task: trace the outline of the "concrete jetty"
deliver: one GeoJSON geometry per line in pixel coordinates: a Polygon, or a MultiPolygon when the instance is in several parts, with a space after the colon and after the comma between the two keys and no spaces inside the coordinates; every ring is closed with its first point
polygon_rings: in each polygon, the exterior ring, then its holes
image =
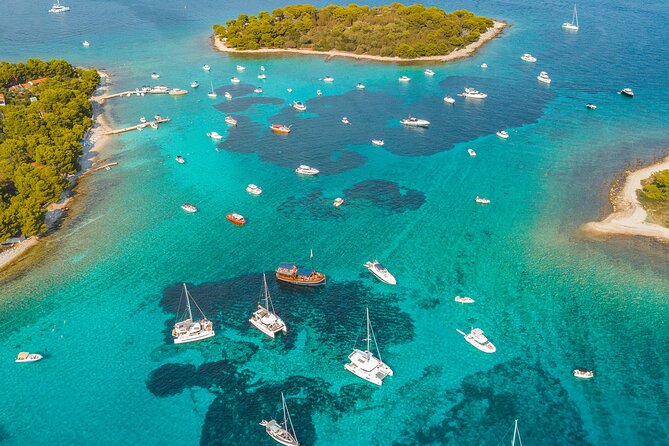
{"type": "Polygon", "coordinates": [[[115,130],[112,130],[105,132],[105,135],[114,135],[136,130],[138,131],[150,126],[153,124],[157,125],[163,123],[172,121],[167,117],[160,117],[153,121],[149,121],[145,123],[141,123],[133,126],[115,130]]]}

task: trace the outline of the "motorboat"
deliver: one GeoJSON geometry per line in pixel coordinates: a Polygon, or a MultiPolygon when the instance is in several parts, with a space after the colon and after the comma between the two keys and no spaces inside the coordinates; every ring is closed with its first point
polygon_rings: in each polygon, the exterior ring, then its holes
{"type": "Polygon", "coordinates": [[[224,119],[224,121],[225,123],[230,125],[235,126],[237,125],[237,120],[233,117],[231,115],[227,115],[224,119]]]}
{"type": "Polygon", "coordinates": [[[299,165],[295,170],[296,173],[301,175],[305,175],[312,176],[319,174],[319,170],[315,168],[311,167],[307,165],[299,165]]]}
{"type": "Polygon", "coordinates": [[[60,5],[59,0],[57,0],[57,2],[56,3],[52,5],[51,9],[48,10],[48,12],[53,13],[62,13],[70,11],[70,8],[66,6],[62,5],[60,5]]]}
{"type": "Polygon", "coordinates": [[[479,66],[483,69],[487,69],[488,67],[487,63],[483,63],[479,66]]]}
{"type": "Polygon", "coordinates": [[[496,347],[491,343],[480,328],[472,328],[469,335],[458,329],[455,330],[462,335],[466,341],[475,347],[479,350],[486,353],[493,353],[496,351],[496,347]]]}
{"type": "Polygon", "coordinates": [[[449,96],[445,96],[444,98],[444,102],[445,102],[452,105],[453,104],[455,103],[455,99],[449,96]]]}
{"type": "Polygon", "coordinates": [[[521,60],[528,62],[533,63],[537,61],[536,57],[535,57],[528,53],[524,53],[521,57],[521,60]]]}
{"type": "Polygon", "coordinates": [[[160,94],[164,94],[169,93],[170,90],[169,89],[166,85],[162,84],[161,85],[155,86],[151,88],[149,92],[151,93],[160,94]]]}
{"type": "Polygon", "coordinates": [[[277,332],[282,331],[287,334],[287,327],[283,320],[277,315],[276,315],[267,285],[265,272],[263,274],[263,291],[262,296],[257,305],[257,309],[252,315],[249,322],[260,331],[273,339],[274,339],[277,332]]]}
{"type": "Polygon", "coordinates": [[[86,47],[90,47],[90,42],[89,42],[86,40],[82,42],[82,46],[86,47]]]}
{"type": "Polygon", "coordinates": [[[323,81],[326,82],[330,83],[334,81],[334,78],[330,76],[327,76],[323,78],[323,81]]]}
{"type": "Polygon", "coordinates": [[[226,215],[226,219],[231,222],[238,225],[243,225],[247,222],[244,216],[240,214],[236,213],[231,213],[226,215]]]}
{"type": "Polygon", "coordinates": [[[198,211],[197,207],[192,204],[188,203],[185,203],[181,205],[182,210],[189,213],[194,213],[198,211]]]}
{"type": "Polygon", "coordinates": [[[381,360],[380,354],[373,329],[372,330],[368,308],[366,308],[366,327],[367,335],[365,339],[366,343],[366,350],[353,349],[352,353],[348,357],[350,363],[345,364],[344,368],[359,377],[371,383],[381,386],[384,379],[388,376],[393,376],[393,370],[381,360]],[[373,341],[376,348],[377,357],[375,357],[371,350],[371,342],[373,341]]]}
{"type": "Polygon", "coordinates": [[[260,69],[261,71],[265,71],[265,67],[262,65],[261,64],[260,69]]]}
{"type": "Polygon", "coordinates": [[[573,376],[580,379],[590,379],[594,377],[594,372],[592,371],[588,371],[587,369],[583,368],[578,368],[572,371],[573,375],[573,376]]]}
{"type": "Polygon", "coordinates": [[[594,110],[598,107],[595,104],[589,103],[587,105],[586,103],[586,108],[593,110],[594,110]]]}
{"type": "Polygon", "coordinates": [[[319,88],[316,92],[316,93],[318,96],[322,95],[322,92],[319,88]]]}
{"type": "Polygon", "coordinates": [[[209,133],[208,133],[205,135],[215,140],[219,140],[222,139],[222,135],[214,131],[209,133]]]}
{"type": "Polygon", "coordinates": [[[483,99],[487,98],[488,95],[473,88],[468,88],[468,87],[464,89],[464,92],[459,94],[459,96],[460,96],[471,99],[483,99]]]}
{"type": "Polygon", "coordinates": [[[226,91],[224,94],[224,98],[225,96],[226,100],[230,100],[232,99],[232,95],[228,92],[226,91]]]}
{"type": "Polygon", "coordinates": [[[634,93],[632,89],[628,87],[624,88],[618,93],[628,97],[634,97],[634,93]]]}
{"type": "Polygon", "coordinates": [[[476,196],[475,198],[475,202],[479,204],[490,204],[490,200],[486,198],[481,198],[483,197],[476,196]]]}
{"type": "Polygon", "coordinates": [[[161,77],[160,76],[158,73],[154,72],[151,74],[151,78],[153,79],[157,79],[161,77]]]}
{"type": "Polygon", "coordinates": [[[339,197],[337,197],[333,202],[333,206],[337,208],[341,206],[344,202],[343,198],[339,197]]]}
{"type": "Polygon", "coordinates": [[[154,116],[154,120],[157,121],[163,121],[165,118],[158,114],[155,114],[154,116]]]}
{"type": "Polygon", "coordinates": [[[140,122],[141,123],[146,123],[147,121],[147,120],[143,115],[142,118],[141,116],[139,120],[140,122]]]}
{"type": "Polygon", "coordinates": [[[246,68],[246,67],[241,65],[237,65],[236,67],[237,71],[241,71],[240,72],[245,70],[246,68]]]}
{"type": "Polygon", "coordinates": [[[262,80],[266,79],[267,76],[263,73],[259,73],[257,76],[257,78],[262,80]]]}
{"type": "Polygon", "coordinates": [[[392,285],[396,285],[396,280],[394,276],[381,264],[376,259],[372,262],[367,261],[364,265],[371,273],[384,283],[392,285]]]}
{"type": "Polygon", "coordinates": [[[359,82],[356,86],[356,89],[360,90],[364,90],[366,88],[364,84],[360,83],[359,82]]]}
{"type": "Polygon", "coordinates": [[[258,186],[254,184],[250,184],[246,187],[246,191],[251,194],[257,196],[262,194],[263,190],[258,186]]]}
{"type": "Polygon", "coordinates": [[[546,71],[541,71],[539,75],[537,76],[537,80],[544,83],[549,84],[551,83],[551,80],[546,71]]]}
{"type": "Polygon", "coordinates": [[[287,91],[288,93],[292,93],[293,89],[291,88],[287,88],[287,91]]]}
{"type": "Polygon", "coordinates": [[[210,67],[208,64],[206,64],[202,66],[202,69],[205,71],[210,71],[211,68],[210,67]]]}
{"type": "Polygon", "coordinates": [[[307,108],[302,102],[298,101],[293,101],[293,105],[292,106],[295,110],[300,111],[306,111],[307,109],[307,108]]]}
{"type": "Polygon", "coordinates": [[[471,157],[475,157],[476,156],[476,152],[472,148],[468,148],[468,153],[471,157]]]}
{"type": "Polygon", "coordinates": [[[198,341],[206,339],[215,336],[212,321],[208,320],[188,291],[184,282],[179,308],[181,308],[181,301],[185,298],[186,304],[183,313],[177,314],[177,318],[172,331],[173,340],[175,344],[180,344],[198,341]],[[191,299],[193,302],[198,312],[200,313],[201,319],[197,320],[193,320],[193,314],[191,306],[191,299]]]}
{"type": "Polygon", "coordinates": [[[146,126],[147,124],[145,123],[143,124],[139,124],[135,126],[136,130],[139,131],[143,131],[143,130],[146,126]]]}
{"type": "Polygon", "coordinates": [[[299,445],[285,399],[283,393],[281,393],[281,397],[283,414],[283,423],[280,423],[273,419],[269,421],[263,420],[260,423],[261,426],[265,427],[267,434],[277,442],[285,446],[299,446],[299,445]]]}
{"type": "Polygon", "coordinates": [[[342,117],[341,121],[342,123],[347,125],[351,123],[350,122],[348,118],[346,117],[342,117]]]}
{"type": "Polygon", "coordinates": [[[188,94],[188,90],[177,88],[173,88],[169,91],[169,95],[176,96],[188,94]]]}
{"type": "Polygon", "coordinates": [[[234,84],[238,84],[242,81],[236,77],[232,77],[230,80],[231,83],[234,84]]]}
{"type": "Polygon", "coordinates": [[[429,127],[430,123],[429,121],[423,119],[419,119],[414,117],[408,116],[410,117],[400,120],[400,123],[406,126],[415,127],[429,127]]]}
{"type": "Polygon", "coordinates": [[[435,72],[434,71],[430,69],[426,69],[425,71],[424,69],[424,74],[428,76],[434,76],[435,74],[435,72]]]}
{"type": "Polygon", "coordinates": [[[158,129],[159,126],[158,123],[154,122],[151,122],[150,125],[150,127],[154,129],[158,129]]]}
{"type": "Polygon", "coordinates": [[[176,161],[181,164],[185,164],[186,161],[181,155],[177,155],[175,158],[176,161]]]}
{"type": "Polygon", "coordinates": [[[371,139],[372,144],[378,146],[384,146],[384,140],[377,139],[373,139],[372,141],[371,139]]]}
{"type": "Polygon", "coordinates": [[[259,94],[263,93],[263,88],[261,87],[257,87],[254,89],[254,93],[259,94]]]}
{"type": "Polygon", "coordinates": [[[20,363],[22,363],[35,362],[40,360],[43,359],[43,356],[39,354],[35,353],[23,352],[19,352],[16,358],[15,357],[15,362],[20,363]]]}
{"type": "Polygon", "coordinates": [[[408,82],[412,79],[408,77],[403,75],[404,76],[400,76],[398,79],[399,82],[408,82]]]}
{"type": "Polygon", "coordinates": [[[498,130],[496,133],[497,136],[503,139],[505,139],[509,138],[509,134],[507,131],[503,130],[498,130]]]}
{"type": "MultiPolygon", "coordinates": [[[[278,265],[275,274],[277,280],[295,285],[308,286],[318,286],[326,284],[326,275],[315,270],[313,264],[309,267],[299,266],[292,262],[283,262],[278,265]]],[[[310,255],[311,259],[313,259],[313,253],[311,250],[310,255]]]]}
{"type": "Polygon", "coordinates": [[[190,85],[191,87],[192,88],[196,88],[200,86],[198,85],[200,85],[198,81],[193,81],[193,83],[192,81],[190,85]]]}
{"type": "Polygon", "coordinates": [[[287,126],[280,124],[271,124],[270,128],[273,132],[277,133],[286,134],[290,132],[291,130],[289,126],[287,126]]]}
{"type": "Polygon", "coordinates": [[[566,22],[562,24],[562,28],[568,30],[573,31],[577,31],[579,30],[578,17],[577,12],[576,5],[574,5],[572,20],[571,22],[566,22]]]}
{"type": "Polygon", "coordinates": [[[467,296],[461,296],[457,295],[459,296],[455,296],[454,301],[459,303],[466,304],[470,304],[475,302],[475,300],[467,296]]]}

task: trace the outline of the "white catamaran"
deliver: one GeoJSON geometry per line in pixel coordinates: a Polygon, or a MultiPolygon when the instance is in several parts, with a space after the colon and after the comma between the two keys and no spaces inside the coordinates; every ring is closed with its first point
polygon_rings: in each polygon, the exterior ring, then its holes
{"type": "Polygon", "coordinates": [[[264,306],[258,303],[257,309],[252,315],[249,321],[254,326],[269,337],[274,338],[276,333],[280,331],[287,332],[287,327],[283,320],[276,315],[267,285],[265,272],[263,274],[263,284],[264,306]]]}
{"type": "Polygon", "coordinates": [[[172,332],[175,344],[180,344],[202,340],[214,336],[213,323],[209,320],[206,317],[188,291],[184,282],[178,311],[177,312],[177,319],[172,332]],[[201,320],[193,321],[191,305],[191,299],[202,316],[201,320]],[[183,313],[180,313],[181,307],[181,303],[185,295],[186,305],[183,313]]]}
{"type": "Polygon", "coordinates": [[[387,365],[381,361],[379,350],[371,324],[369,316],[369,311],[366,307],[366,321],[367,337],[363,340],[367,341],[367,347],[365,351],[354,349],[352,353],[348,356],[351,362],[344,365],[345,369],[365,380],[380,386],[386,376],[393,376],[393,370],[387,365]],[[370,350],[370,345],[372,338],[376,348],[378,360],[370,350]]]}
{"type": "Polygon", "coordinates": [[[280,423],[273,419],[269,421],[263,420],[259,424],[265,427],[267,434],[273,439],[279,443],[286,446],[299,446],[299,445],[292,422],[283,393],[281,393],[283,416],[283,423],[280,423]]]}

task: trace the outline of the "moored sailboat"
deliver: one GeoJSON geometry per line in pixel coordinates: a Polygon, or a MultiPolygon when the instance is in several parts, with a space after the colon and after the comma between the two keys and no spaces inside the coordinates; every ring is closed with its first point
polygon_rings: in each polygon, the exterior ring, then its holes
{"type": "Polygon", "coordinates": [[[562,28],[565,29],[574,31],[578,31],[579,30],[578,17],[577,12],[576,5],[574,5],[572,21],[570,22],[572,23],[566,22],[562,24],[562,28]]]}
{"type": "Polygon", "coordinates": [[[275,334],[280,331],[287,332],[287,327],[283,320],[276,315],[267,285],[265,272],[263,274],[263,289],[264,307],[259,301],[256,312],[254,312],[249,320],[253,326],[271,338],[275,338],[275,334]]]}
{"type": "Polygon", "coordinates": [[[348,357],[351,362],[344,365],[345,369],[367,381],[380,386],[383,382],[386,376],[393,376],[393,370],[386,364],[382,362],[379,350],[371,324],[369,316],[369,309],[366,307],[366,325],[367,335],[365,339],[367,343],[365,351],[355,349],[348,357]],[[374,356],[370,349],[372,339],[376,348],[378,358],[374,356]]]}
{"type": "Polygon", "coordinates": [[[172,332],[175,344],[187,343],[201,340],[215,336],[212,322],[208,320],[188,291],[184,282],[180,303],[185,296],[186,307],[181,315],[177,310],[177,319],[172,332]],[[203,319],[194,321],[192,313],[191,300],[192,300],[203,319]]]}
{"type": "Polygon", "coordinates": [[[267,434],[273,439],[279,443],[286,446],[299,446],[299,445],[292,422],[283,393],[281,393],[282,406],[284,419],[282,424],[273,419],[269,421],[263,420],[259,424],[265,427],[267,434]]]}

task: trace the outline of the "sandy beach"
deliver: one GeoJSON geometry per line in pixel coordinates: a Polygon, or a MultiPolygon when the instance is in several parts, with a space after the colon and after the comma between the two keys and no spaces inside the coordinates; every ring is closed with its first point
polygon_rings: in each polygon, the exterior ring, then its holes
{"type": "Polygon", "coordinates": [[[660,171],[669,169],[669,156],[663,160],[650,166],[629,173],[625,180],[623,188],[615,199],[614,206],[615,212],[599,222],[591,222],[584,225],[582,229],[587,232],[602,234],[630,235],[651,237],[669,242],[669,229],[660,225],[646,222],[647,214],[638,200],[637,191],[642,188],[641,181],[660,171]]]}
{"type": "Polygon", "coordinates": [[[472,55],[480,48],[488,42],[498,36],[509,24],[505,22],[498,21],[494,21],[494,26],[483,33],[477,41],[470,44],[463,48],[454,51],[446,55],[421,57],[417,58],[409,59],[397,57],[386,57],[370,55],[364,55],[334,50],[328,51],[320,51],[301,49],[272,49],[268,48],[255,50],[239,50],[227,47],[223,39],[219,39],[218,36],[214,36],[214,47],[221,51],[233,53],[248,54],[260,54],[264,53],[287,54],[315,55],[323,57],[343,57],[376,61],[383,62],[419,62],[423,61],[442,62],[446,62],[464,58],[472,55]]]}

